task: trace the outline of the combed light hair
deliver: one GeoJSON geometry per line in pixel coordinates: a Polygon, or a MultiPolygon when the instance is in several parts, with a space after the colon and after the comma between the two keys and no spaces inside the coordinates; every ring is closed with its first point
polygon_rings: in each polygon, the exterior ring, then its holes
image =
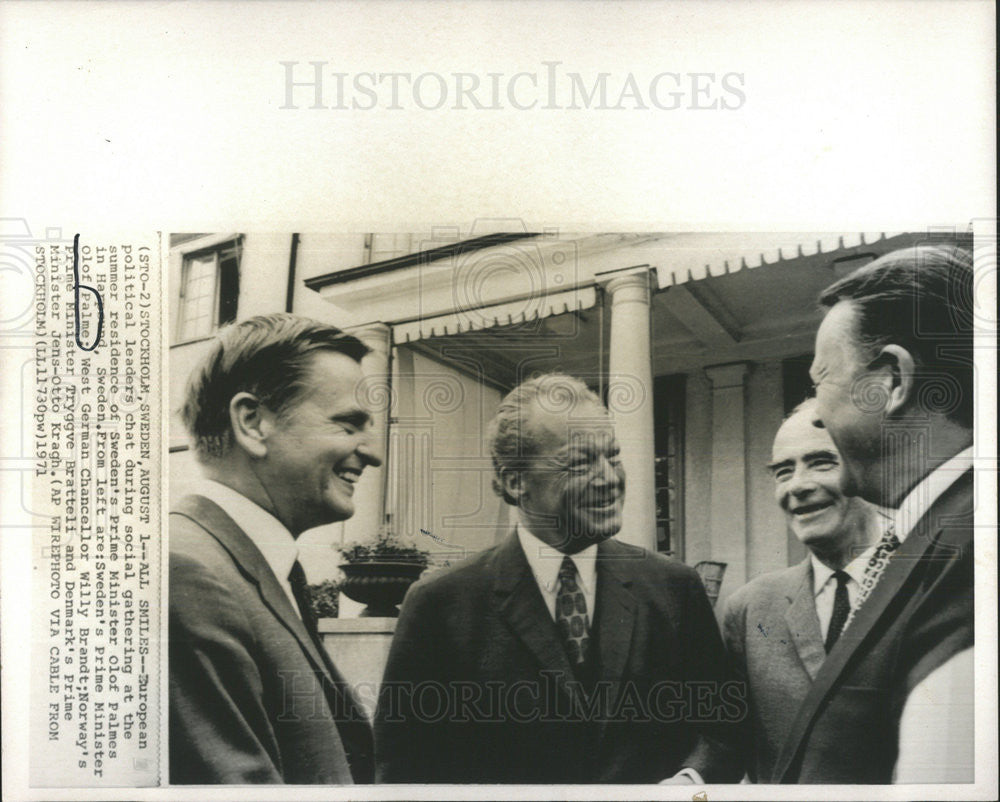
{"type": "Polygon", "coordinates": [[[240,392],[250,393],[277,415],[286,414],[307,391],[307,374],[313,354],[322,351],[341,352],[358,362],[371,350],[358,339],[334,326],[291,314],[277,313],[253,317],[220,330],[205,356],[190,375],[185,398],[180,414],[192,440],[198,461],[224,457],[233,444],[229,407],[231,399],[240,392]]]}
{"type": "Polygon", "coordinates": [[[972,427],[974,390],[972,353],[973,339],[973,259],[969,250],[955,245],[920,245],[893,251],[862,267],[836,282],[822,292],[819,299],[820,305],[829,309],[841,301],[850,302],[857,311],[859,346],[870,354],[891,342],[907,349],[918,363],[918,381],[927,388],[919,397],[935,402],[955,421],[966,427],[972,427]]]}
{"type": "Polygon", "coordinates": [[[516,501],[504,489],[501,479],[501,470],[521,470],[539,451],[539,444],[535,434],[527,423],[533,406],[538,405],[541,409],[554,412],[565,411],[568,417],[583,404],[594,404],[607,413],[599,397],[582,381],[566,374],[548,373],[527,380],[510,391],[502,400],[487,430],[487,441],[494,469],[492,484],[494,491],[509,504],[516,506],[516,501]]]}

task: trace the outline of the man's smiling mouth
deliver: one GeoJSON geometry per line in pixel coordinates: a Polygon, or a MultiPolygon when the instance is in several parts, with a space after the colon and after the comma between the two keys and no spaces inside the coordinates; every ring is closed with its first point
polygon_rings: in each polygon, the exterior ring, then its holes
{"type": "Polygon", "coordinates": [[[334,470],[334,475],[338,478],[352,487],[357,483],[361,475],[361,472],[355,469],[349,468],[334,470]]]}
{"type": "Polygon", "coordinates": [[[583,506],[588,509],[603,511],[613,508],[617,504],[619,497],[616,495],[597,498],[590,498],[583,506]]]}
{"type": "Polygon", "coordinates": [[[802,505],[792,510],[792,514],[798,517],[804,517],[831,508],[835,502],[832,501],[825,501],[802,505]]]}

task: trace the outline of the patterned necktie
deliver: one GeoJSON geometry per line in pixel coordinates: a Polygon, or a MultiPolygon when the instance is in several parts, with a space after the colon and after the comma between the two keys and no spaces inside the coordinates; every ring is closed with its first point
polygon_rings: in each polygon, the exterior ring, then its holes
{"type": "Polygon", "coordinates": [[[565,556],[559,570],[560,585],[556,600],[556,622],[564,642],[570,664],[575,668],[584,665],[587,659],[590,642],[586,598],[577,581],[577,572],[575,564],[569,556],[565,556]]]}
{"type": "Polygon", "coordinates": [[[844,625],[844,630],[850,625],[864,601],[870,596],[889,563],[891,556],[901,544],[895,533],[894,526],[890,525],[885,532],[865,567],[857,599],[844,625]]]}
{"type": "Polygon", "coordinates": [[[829,624],[825,644],[825,649],[828,654],[838,639],[842,631],[850,612],[850,604],[848,595],[847,584],[850,578],[847,573],[837,570],[833,575],[837,583],[832,614],[829,624]]]}

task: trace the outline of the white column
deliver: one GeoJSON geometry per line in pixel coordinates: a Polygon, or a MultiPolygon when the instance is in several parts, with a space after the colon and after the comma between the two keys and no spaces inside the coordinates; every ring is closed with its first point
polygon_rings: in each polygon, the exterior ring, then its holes
{"type": "Polygon", "coordinates": [[[348,330],[373,350],[362,360],[362,371],[365,377],[359,389],[360,399],[373,412],[372,429],[375,436],[374,452],[382,458],[382,467],[367,466],[354,494],[355,515],[345,523],[346,540],[363,540],[374,539],[384,520],[389,411],[391,392],[391,378],[389,374],[389,360],[391,345],[391,329],[383,323],[373,323],[348,330]]]}
{"type": "Polygon", "coordinates": [[[605,289],[610,299],[610,316],[608,404],[616,423],[616,432],[626,473],[626,492],[622,527],[618,539],[656,552],[655,461],[653,391],[650,332],[651,272],[648,267],[621,274],[606,276],[605,289]]]}
{"type": "Polygon", "coordinates": [[[710,525],[711,559],[728,563],[723,587],[732,588],[741,586],[747,579],[746,538],[746,453],[744,379],[747,372],[747,363],[735,363],[704,368],[712,386],[712,451],[710,525]]]}

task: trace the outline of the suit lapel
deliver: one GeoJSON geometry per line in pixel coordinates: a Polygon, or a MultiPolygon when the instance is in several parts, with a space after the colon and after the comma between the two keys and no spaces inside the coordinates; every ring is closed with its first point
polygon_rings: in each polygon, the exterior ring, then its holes
{"type": "Polygon", "coordinates": [[[789,604],[784,616],[794,648],[811,680],[815,680],[816,676],[826,657],[816,608],[810,559],[808,558],[798,566],[801,570],[794,573],[789,584],[789,593],[786,597],[789,604]]]}
{"type": "MultiPolygon", "coordinates": [[[[598,745],[604,737],[611,712],[617,710],[624,690],[620,681],[624,673],[630,653],[637,608],[635,598],[631,592],[632,578],[623,568],[634,564],[634,560],[624,560],[619,552],[617,542],[609,540],[601,543],[598,548],[596,577],[597,585],[595,597],[595,620],[592,628],[597,636],[597,655],[600,662],[598,679],[611,691],[607,698],[607,709],[600,710],[598,732],[598,745]]],[[[600,686],[595,690],[597,702],[602,702],[604,698],[600,686]]]]}
{"type": "Polygon", "coordinates": [[[632,578],[621,569],[630,563],[616,556],[615,542],[606,541],[599,544],[597,559],[597,589],[595,597],[595,626],[600,664],[600,679],[617,682],[622,676],[629,655],[636,610],[635,599],[630,590],[632,578]]]}
{"type": "Polygon", "coordinates": [[[557,686],[570,696],[575,696],[566,684],[566,680],[573,677],[573,672],[553,622],[517,537],[514,531],[499,547],[494,558],[494,591],[497,597],[498,612],[544,669],[555,670],[557,686]]]}
{"type": "Polygon", "coordinates": [[[186,516],[203,528],[227,550],[241,571],[257,588],[262,601],[269,610],[296,639],[316,671],[330,681],[334,681],[326,662],[320,654],[297,612],[260,551],[235,523],[218,505],[205,497],[193,495],[182,498],[173,512],[186,516]]]}
{"type": "Polygon", "coordinates": [[[964,483],[971,480],[971,470],[955,482],[930,508],[907,536],[906,541],[898,548],[870,596],[860,608],[851,624],[842,634],[819,670],[813,684],[796,717],[775,767],[775,780],[783,783],[785,774],[798,753],[803,738],[809,729],[822,703],[830,692],[843,670],[888,608],[940,533],[939,522],[948,517],[949,510],[964,491],[964,483]]]}
{"type": "Polygon", "coordinates": [[[366,714],[327,654],[317,646],[259,549],[219,506],[204,496],[187,496],[179,502],[174,512],[186,516],[203,528],[227,550],[244,576],[257,587],[262,602],[297,641],[319,679],[346,752],[345,759],[356,782],[372,782],[374,777],[373,740],[366,714]]]}

